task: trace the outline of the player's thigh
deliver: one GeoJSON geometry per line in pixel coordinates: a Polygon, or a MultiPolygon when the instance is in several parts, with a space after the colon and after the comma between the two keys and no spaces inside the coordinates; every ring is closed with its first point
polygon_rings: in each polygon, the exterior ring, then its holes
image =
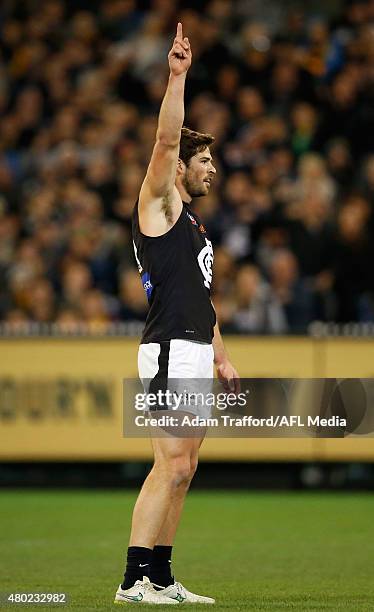
{"type": "Polygon", "coordinates": [[[192,474],[196,471],[198,461],[199,449],[204,439],[204,434],[199,437],[186,438],[168,437],[151,437],[151,439],[154,455],[155,463],[167,466],[177,462],[190,470],[192,474]]]}
{"type": "Polygon", "coordinates": [[[159,437],[152,435],[151,439],[155,460],[167,462],[176,458],[183,457],[189,459],[196,446],[196,438],[182,438],[175,436],[163,436],[159,437]]]}

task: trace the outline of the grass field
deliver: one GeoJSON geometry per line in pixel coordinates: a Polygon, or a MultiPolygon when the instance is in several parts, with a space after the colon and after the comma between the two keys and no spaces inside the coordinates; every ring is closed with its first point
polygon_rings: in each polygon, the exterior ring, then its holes
{"type": "MultiPolygon", "coordinates": [[[[177,578],[192,590],[214,596],[217,610],[333,610],[374,610],[374,496],[361,494],[209,492],[205,493],[192,491],[186,504],[184,518],[178,534],[174,557],[174,570],[177,578]]],[[[121,580],[131,512],[135,496],[134,492],[70,492],[9,491],[0,493],[1,592],[68,592],[70,602],[62,610],[118,610],[123,608],[112,604],[115,591],[121,580]]],[[[3,605],[1,609],[20,609],[20,605],[3,605]]],[[[41,606],[27,606],[21,609],[41,610],[41,606]]],[[[207,608],[203,606],[188,605],[189,610],[207,608]]]]}

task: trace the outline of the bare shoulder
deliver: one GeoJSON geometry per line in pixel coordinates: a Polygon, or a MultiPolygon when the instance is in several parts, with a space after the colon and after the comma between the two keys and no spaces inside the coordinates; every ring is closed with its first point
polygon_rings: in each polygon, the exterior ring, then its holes
{"type": "Polygon", "coordinates": [[[154,237],[161,236],[171,229],[178,219],[183,207],[182,201],[178,189],[174,185],[162,195],[158,196],[153,195],[146,181],[142,185],[139,197],[139,224],[141,232],[147,236],[154,237]]]}

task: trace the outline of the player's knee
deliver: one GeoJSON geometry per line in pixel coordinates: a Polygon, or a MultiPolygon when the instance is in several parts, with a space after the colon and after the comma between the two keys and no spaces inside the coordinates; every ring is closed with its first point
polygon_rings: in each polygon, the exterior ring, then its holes
{"type": "Polygon", "coordinates": [[[192,457],[190,463],[190,479],[191,481],[197,469],[198,465],[198,458],[192,457]]]}
{"type": "Polygon", "coordinates": [[[189,459],[186,457],[177,457],[170,460],[170,464],[169,467],[170,469],[169,473],[172,486],[174,488],[184,485],[184,486],[188,485],[191,479],[191,467],[189,459]]]}

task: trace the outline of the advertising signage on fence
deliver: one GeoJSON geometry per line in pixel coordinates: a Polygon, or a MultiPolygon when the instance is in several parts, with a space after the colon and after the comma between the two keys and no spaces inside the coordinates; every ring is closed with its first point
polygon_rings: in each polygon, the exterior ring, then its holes
{"type": "Polygon", "coordinates": [[[32,423],[38,423],[50,421],[57,422],[71,422],[98,419],[109,420],[114,418],[115,408],[113,398],[113,391],[115,387],[115,379],[97,379],[65,377],[49,378],[18,378],[9,376],[0,378],[0,424],[12,423],[16,424],[23,420],[32,423]]]}
{"type": "MultiPolygon", "coordinates": [[[[80,339],[46,338],[0,339],[0,461],[37,460],[149,460],[152,454],[148,432],[144,431],[143,437],[124,437],[123,379],[136,379],[138,340],[126,338],[80,339]]],[[[374,340],[290,338],[241,338],[226,338],[227,349],[242,378],[306,379],[302,399],[305,417],[312,395],[304,392],[309,379],[338,378],[369,378],[374,376],[374,340]]],[[[285,438],[220,435],[207,438],[202,446],[201,460],[283,460],[287,461],[350,460],[374,460],[374,441],[362,429],[352,434],[353,421],[348,429],[339,423],[332,427],[337,437],[315,437],[312,424],[308,437],[285,438]]],[[[260,412],[269,412],[267,405],[259,408],[260,412]]],[[[293,407],[288,410],[289,414],[295,413],[293,407]]],[[[266,416],[255,414],[256,419],[266,416]]]]}

